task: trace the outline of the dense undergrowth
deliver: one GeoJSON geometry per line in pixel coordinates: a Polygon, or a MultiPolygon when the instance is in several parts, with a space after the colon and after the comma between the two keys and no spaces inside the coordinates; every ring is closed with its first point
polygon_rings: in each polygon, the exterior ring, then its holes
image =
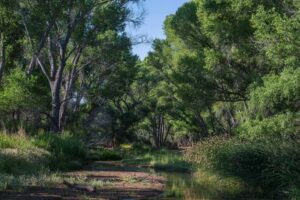
{"type": "Polygon", "coordinates": [[[0,134],[0,190],[4,190],[8,188],[21,188],[22,186],[35,185],[44,185],[55,184],[60,178],[58,174],[60,171],[77,169],[81,168],[86,160],[86,155],[87,153],[86,148],[79,138],[69,134],[65,133],[60,135],[50,134],[40,134],[33,137],[29,137],[22,135],[15,134],[15,135],[0,134]]]}
{"type": "Polygon", "coordinates": [[[60,172],[68,170],[80,169],[85,164],[89,161],[96,160],[120,160],[124,164],[130,166],[153,169],[159,171],[187,173],[194,172],[193,175],[199,185],[202,185],[227,196],[233,198],[255,194],[255,197],[263,196],[267,196],[271,198],[286,198],[295,199],[299,198],[300,178],[300,172],[298,167],[300,164],[300,145],[298,139],[267,138],[253,139],[220,137],[216,137],[205,140],[190,148],[182,155],[183,151],[162,149],[157,150],[145,145],[123,145],[114,149],[97,148],[89,151],[80,138],[69,134],[65,133],[60,135],[48,134],[41,134],[31,137],[16,134],[16,135],[0,134],[0,190],[5,190],[9,188],[15,189],[19,189],[23,186],[33,185],[46,186],[61,183],[62,179],[60,172]]]}
{"type": "Polygon", "coordinates": [[[193,169],[192,165],[185,160],[184,159],[181,151],[177,150],[159,149],[155,149],[150,146],[146,145],[136,144],[123,144],[118,147],[113,149],[102,148],[100,147],[93,149],[89,150],[88,155],[88,160],[105,161],[121,161],[125,165],[136,167],[144,169],[153,169],[156,171],[164,172],[163,171],[171,172],[188,173],[192,171],[193,169]]]}
{"type": "Polygon", "coordinates": [[[154,169],[156,171],[179,172],[182,173],[188,173],[192,171],[192,167],[191,164],[184,160],[181,152],[177,150],[173,150],[161,149],[160,150],[154,149],[148,146],[140,145],[133,145],[132,148],[122,149],[124,160],[123,158],[123,163],[129,165],[139,166],[141,167],[154,169]]]}
{"type": "MultiPolygon", "coordinates": [[[[298,141],[294,140],[264,139],[264,138],[253,140],[230,139],[222,137],[216,137],[202,142],[186,152],[185,156],[188,161],[192,162],[198,166],[198,175],[203,174],[203,171],[213,171],[214,176],[234,178],[241,183],[248,185],[248,189],[250,188],[273,198],[286,198],[295,199],[299,198],[300,178],[300,173],[299,169],[300,161],[300,145],[298,141]]],[[[221,181],[214,180],[215,184],[221,181]]],[[[242,186],[240,192],[244,192],[242,186]]],[[[203,179],[210,179],[207,177],[203,179]]]]}

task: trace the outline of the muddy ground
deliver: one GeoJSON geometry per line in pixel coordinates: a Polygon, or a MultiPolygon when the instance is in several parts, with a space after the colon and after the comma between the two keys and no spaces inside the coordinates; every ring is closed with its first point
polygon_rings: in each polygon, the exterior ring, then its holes
{"type": "Polygon", "coordinates": [[[22,192],[8,191],[4,193],[0,193],[0,199],[3,200],[89,200],[87,199],[96,200],[129,200],[152,199],[156,199],[163,194],[165,182],[164,178],[153,173],[144,172],[140,169],[132,166],[128,166],[124,165],[120,162],[94,162],[82,171],[76,171],[63,174],[66,180],[75,180],[72,183],[64,182],[53,187],[26,187],[22,192]],[[79,180],[84,179],[84,183],[76,183],[77,178],[79,180]]]}

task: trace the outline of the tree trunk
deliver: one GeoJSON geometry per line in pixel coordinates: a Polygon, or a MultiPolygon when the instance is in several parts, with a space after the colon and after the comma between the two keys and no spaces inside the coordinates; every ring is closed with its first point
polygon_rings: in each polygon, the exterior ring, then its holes
{"type": "Polygon", "coordinates": [[[215,116],[210,106],[208,106],[208,110],[210,115],[210,121],[213,131],[213,133],[216,133],[215,120],[215,116]]]}
{"type": "Polygon", "coordinates": [[[60,107],[59,118],[59,131],[63,131],[63,129],[66,113],[67,108],[68,104],[69,93],[69,89],[67,88],[65,91],[62,102],[60,107]]]}
{"type": "Polygon", "coordinates": [[[52,107],[51,111],[52,119],[51,127],[50,128],[51,132],[58,133],[60,130],[59,120],[60,116],[60,105],[61,107],[60,98],[60,84],[58,80],[57,80],[53,82],[51,89],[51,93],[52,101],[51,105],[52,107]]]}
{"type": "Polygon", "coordinates": [[[0,82],[2,79],[3,74],[4,70],[4,67],[6,59],[5,57],[6,57],[5,51],[5,47],[4,36],[2,32],[1,37],[1,54],[0,69],[0,82]]]}
{"type": "Polygon", "coordinates": [[[209,133],[208,135],[208,131],[207,126],[202,116],[200,115],[202,114],[197,113],[199,114],[195,114],[197,115],[195,116],[197,120],[201,130],[202,130],[202,136],[204,137],[208,137],[209,133]]]}
{"type": "Polygon", "coordinates": [[[76,78],[77,78],[77,71],[76,67],[79,61],[81,55],[82,49],[83,48],[79,48],[77,53],[72,62],[72,70],[68,72],[67,77],[65,82],[64,91],[64,95],[62,103],[60,110],[60,114],[59,123],[60,131],[62,131],[65,119],[66,112],[70,98],[71,95],[69,94],[72,92],[72,88],[76,78]]]}
{"type": "Polygon", "coordinates": [[[73,68],[71,72],[68,73],[66,82],[65,83],[64,90],[64,94],[60,108],[59,126],[60,131],[64,130],[63,129],[66,113],[66,112],[70,98],[71,95],[70,95],[73,84],[75,77],[75,69],[73,68]]]}
{"type": "Polygon", "coordinates": [[[155,147],[158,149],[160,149],[165,143],[170,132],[171,128],[171,126],[167,126],[165,122],[164,116],[161,114],[153,118],[152,119],[153,123],[152,125],[153,129],[152,131],[153,139],[155,143],[155,147]]]}

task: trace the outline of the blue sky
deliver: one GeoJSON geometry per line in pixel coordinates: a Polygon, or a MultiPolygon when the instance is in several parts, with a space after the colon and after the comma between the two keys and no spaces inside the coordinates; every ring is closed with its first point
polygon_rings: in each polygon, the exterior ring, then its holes
{"type": "MultiPolygon", "coordinates": [[[[165,38],[163,28],[163,23],[167,15],[177,12],[175,11],[188,0],[146,0],[141,6],[139,10],[141,10],[141,7],[145,9],[145,16],[143,24],[139,28],[129,27],[127,32],[134,37],[142,35],[146,35],[150,39],[161,38],[165,38]]],[[[133,52],[138,55],[143,59],[151,49],[151,44],[142,44],[140,45],[134,45],[133,52]]]]}

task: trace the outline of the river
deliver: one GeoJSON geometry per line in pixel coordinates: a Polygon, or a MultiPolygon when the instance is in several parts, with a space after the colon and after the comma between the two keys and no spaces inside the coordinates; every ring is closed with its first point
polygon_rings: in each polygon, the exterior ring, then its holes
{"type": "Polygon", "coordinates": [[[192,175],[184,173],[159,173],[166,178],[167,182],[165,191],[161,200],[215,200],[222,199],[219,193],[208,188],[206,188],[197,183],[193,176],[192,175]]]}

